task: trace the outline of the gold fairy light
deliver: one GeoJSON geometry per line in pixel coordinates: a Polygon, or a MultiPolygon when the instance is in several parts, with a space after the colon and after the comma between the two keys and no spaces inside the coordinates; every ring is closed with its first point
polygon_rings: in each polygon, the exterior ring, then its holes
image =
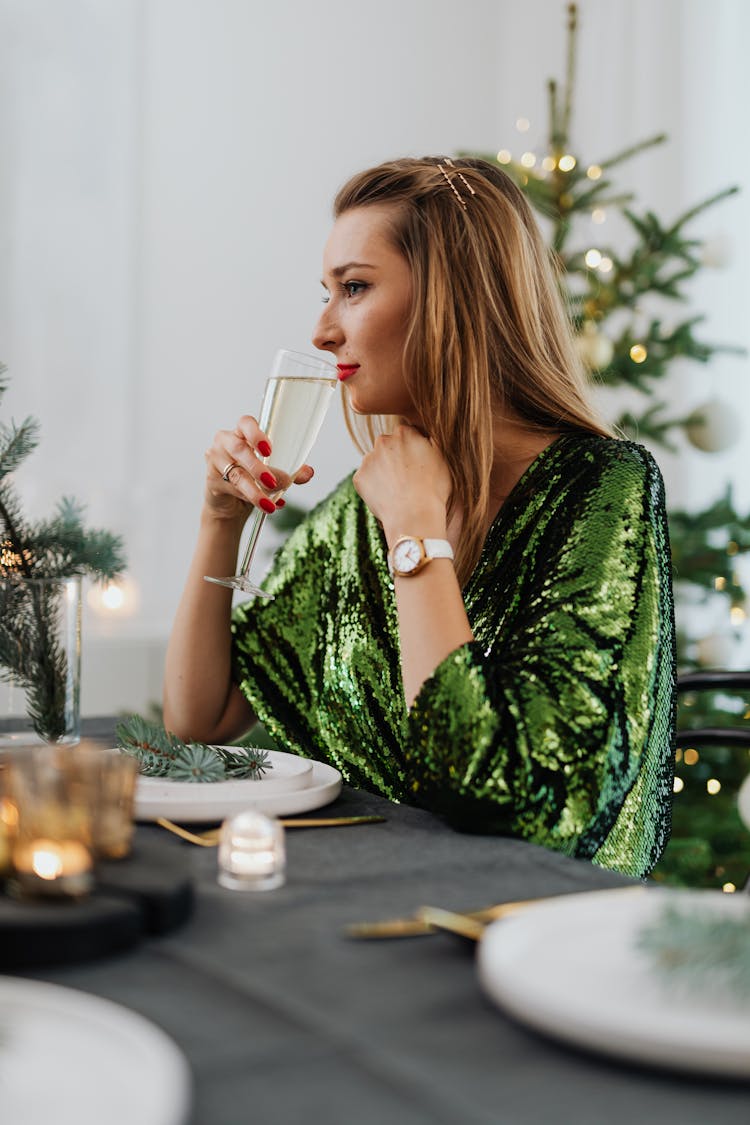
{"type": "Polygon", "coordinates": [[[11,540],[5,540],[0,543],[0,575],[4,575],[19,570],[24,566],[24,562],[29,565],[32,560],[31,555],[28,551],[24,551],[22,555],[15,551],[11,540]]]}
{"type": "Polygon", "coordinates": [[[648,355],[646,347],[639,343],[633,345],[630,349],[629,354],[632,361],[639,364],[644,362],[648,355]]]}
{"type": "Polygon", "coordinates": [[[607,217],[605,208],[597,207],[592,210],[591,217],[592,221],[597,224],[603,224],[606,220],[607,217]]]}
{"type": "Polygon", "coordinates": [[[673,783],[673,792],[677,793],[681,792],[684,788],[684,781],[679,777],[675,777],[673,783]]]}
{"type": "Polygon", "coordinates": [[[559,169],[564,172],[572,171],[575,167],[577,162],[575,157],[570,154],[566,154],[559,158],[558,165],[559,169]]]}
{"type": "Polygon", "coordinates": [[[549,172],[554,171],[557,166],[556,160],[554,156],[548,155],[542,159],[541,166],[544,171],[549,172]]]}
{"type": "Polygon", "coordinates": [[[516,129],[520,132],[527,132],[530,127],[530,122],[528,118],[524,117],[519,117],[516,122],[516,129]]]}
{"type": "Polygon", "coordinates": [[[608,273],[612,271],[614,264],[611,258],[606,256],[602,256],[601,260],[598,267],[600,273],[608,273]]]}
{"type": "Polygon", "coordinates": [[[586,176],[590,179],[595,181],[602,177],[603,170],[599,165],[593,164],[587,168],[586,176]]]}
{"type": "Polygon", "coordinates": [[[528,151],[522,154],[520,162],[524,167],[529,169],[535,166],[537,159],[536,155],[532,152],[528,151]]]}
{"type": "Polygon", "coordinates": [[[591,269],[595,269],[601,264],[602,258],[601,252],[595,248],[590,248],[585,255],[585,264],[591,269]]]}
{"type": "Polygon", "coordinates": [[[684,763],[689,766],[695,765],[699,760],[699,754],[697,750],[693,748],[684,749],[683,759],[684,763]]]}
{"type": "Polygon", "coordinates": [[[722,885],[722,891],[725,893],[735,893],[737,888],[735,884],[731,882],[727,882],[722,885]]]}
{"type": "Polygon", "coordinates": [[[714,580],[714,586],[715,590],[720,591],[725,590],[726,586],[726,578],[723,576],[716,576],[714,580]]]}
{"type": "Polygon", "coordinates": [[[745,610],[740,606],[733,606],[730,610],[730,621],[732,625],[739,625],[743,624],[747,617],[745,610]]]}
{"type": "Polygon", "coordinates": [[[737,554],[739,550],[738,544],[735,541],[731,540],[727,543],[726,549],[727,555],[733,556],[737,554]]]}
{"type": "Polygon", "coordinates": [[[510,151],[506,149],[502,149],[498,151],[496,158],[499,163],[505,165],[511,163],[512,159],[512,155],[510,151]]]}
{"type": "Polygon", "coordinates": [[[715,778],[709,778],[706,783],[706,788],[709,795],[715,795],[719,793],[721,789],[721,784],[719,780],[715,778]]]}

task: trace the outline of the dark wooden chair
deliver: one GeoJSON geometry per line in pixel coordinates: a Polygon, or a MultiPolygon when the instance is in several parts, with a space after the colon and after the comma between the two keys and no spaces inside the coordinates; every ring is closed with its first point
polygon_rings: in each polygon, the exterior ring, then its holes
{"type": "MultiPolygon", "coordinates": [[[[689,693],[703,691],[739,691],[750,692],[750,671],[702,670],[679,675],[677,682],[678,700],[680,696],[689,693]]],[[[743,726],[709,727],[693,729],[678,729],[675,744],[676,748],[717,744],[750,748],[750,721],[743,726]]]]}

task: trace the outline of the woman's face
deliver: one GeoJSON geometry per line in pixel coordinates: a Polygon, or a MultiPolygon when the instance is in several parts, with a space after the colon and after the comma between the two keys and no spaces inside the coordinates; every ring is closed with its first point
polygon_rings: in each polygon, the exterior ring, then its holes
{"type": "Polygon", "coordinates": [[[404,379],[404,349],[412,301],[412,279],[407,261],[393,244],[390,229],[393,207],[389,205],[371,205],[347,210],[336,220],[324,252],[322,284],[326,290],[325,305],[312,337],[315,347],[332,353],[336,360],[339,377],[347,391],[352,409],[358,414],[393,414],[408,418],[414,414],[414,407],[404,379]]]}

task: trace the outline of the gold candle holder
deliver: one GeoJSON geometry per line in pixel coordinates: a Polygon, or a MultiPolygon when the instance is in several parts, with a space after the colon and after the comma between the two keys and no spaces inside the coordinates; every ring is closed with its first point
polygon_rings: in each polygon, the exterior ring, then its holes
{"type": "Polygon", "coordinates": [[[33,746],[15,751],[4,758],[3,790],[0,796],[0,818],[4,810],[11,829],[5,834],[11,866],[9,892],[20,897],[83,897],[91,890],[94,880],[94,861],[98,858],[121,858],[129,853],[134,829],[133,808],[138,768],[135,760],[119,753],[83,744],[77,747],[33,746]]]}

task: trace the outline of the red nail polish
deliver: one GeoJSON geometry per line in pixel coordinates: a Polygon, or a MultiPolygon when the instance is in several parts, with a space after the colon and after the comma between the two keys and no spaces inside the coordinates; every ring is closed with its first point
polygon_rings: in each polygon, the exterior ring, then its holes
{"type": "Polygon", "coordinates": [[[271,489],[275,489],[278,487],[278,483],[273,475],[269,471],[265,471],[260,474],[260,481],[267,487],[271,489]]]}
{"type": "Polygon", "coordinates": [[[257,448],[262,456],[270,456],[271,452],[271,446],[266,440],[262,440],[257,443],[257,448]]]}
{"type": "Polygon", "coordinates": [[[285,498],[281,497],[276,500],[276,505],[277,509],[279,508],[283,508],[286,503],[285,498]]]}
{"type": "Polygon", "coordinates": [[[276,510],[276,506],[273,501],[263,496],[259,501],[259,505],[263,511],[269,514],[274,512],[276,510]]]}

